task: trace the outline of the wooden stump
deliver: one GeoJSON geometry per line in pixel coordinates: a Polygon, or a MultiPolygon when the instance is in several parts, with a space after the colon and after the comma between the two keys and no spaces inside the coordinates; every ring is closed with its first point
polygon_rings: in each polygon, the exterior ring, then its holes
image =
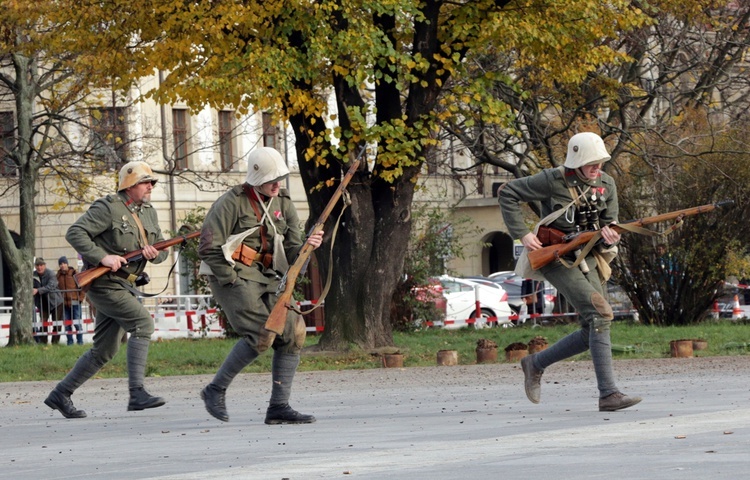
{"type": "Polygon", "coordinates": [[[506,360],[509,361],[519,361],[523,358],[529,354],[528,350],[510,350],[506,351],[506,360]]]}
{"type": "Polygon", "coordinates": [[[382,357],[383,368],[402,368],[404,360],[404,354],[384,354],[382,357]]]}
{"type": "Polygon", "coordinates": [[[477,348],[476,351],[477,364],[486,363],[493,363],[497,361],[498,352],[498,348],[477,348]]]}
{"type": "Polygon", "coordinates": [[[458,364],[458,354],[457,350],[441,350],[437,352],[437,365],[442,366],[454,366],[458,364]]]}
{"type": "Polygon", "coordinates": [[[694,351],[699,350],[704,350],[708,348],[708,345],[706,340],[700,339],[695,339],[694,338],[692,347],[694,351]]]}
{"type": "Polygon", "coordinates": [[[670,349],[671,357],[680,358],[685,358],[693,356],[693,340],[674,340],[670,342],[670,349]]]}
{"type": "Polygon", "coordinates": [[[548,348],[547,344],[542,345],[538,345],[536,344],[532,345],[530,344],[528,349],[528,353],[531,354],[539,352],[548,348]]]}

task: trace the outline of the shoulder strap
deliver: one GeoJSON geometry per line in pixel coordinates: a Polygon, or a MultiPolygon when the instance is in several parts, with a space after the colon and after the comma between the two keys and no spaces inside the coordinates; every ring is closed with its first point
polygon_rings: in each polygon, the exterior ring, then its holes
{"type": "Polygon", "coordinates": [[[134,219],[136,223],[140,233],[140,242],[141,247],[148,245],[148,238],[142,223],[140,219],[136,213],[132,211],[130,212],[134,219]]]}
{"type": "Polygon", "coordinates": [[[267,228],[262,222],[262,215],[259,207],[258,202],[253,193],[251,186],[246,183],[242,185],[243,190],[245,193],[260,225],[261,247],[261,252],[268,252],[267,232],[267,228]]]}

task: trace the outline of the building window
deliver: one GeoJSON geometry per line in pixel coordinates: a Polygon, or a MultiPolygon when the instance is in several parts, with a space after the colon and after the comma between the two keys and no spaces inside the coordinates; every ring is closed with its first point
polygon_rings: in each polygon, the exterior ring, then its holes
{"type": "Polygon", "coordinates": [[[15,144],[14,112],[0,112],[0,177],[12,177],[17,175],[17,169],[10,153],[14,150],[15,144]]]}
{"type": "Polygon", "coordinates": [[[117,170],[123,163],[127,163],[129,158],[126,107],[104,107],[91,110],[93,153],[102,168],[108,170],[117,170]]]}
{"type": "Polygon", "coordinates": [[[233,133],[234,113],[233,111],[219,111],[219,147],[221,170],[224,171],[229,171],[233,169],[235,164],[234,155],[232,144],[233,133]]]}
{"type": "Polygon", "coordinates": [[[269,113],[262,113],[263,133],[263,146],[278,149],[277,140],[278,142],[278,134],[276,126],[273,122],[273,116],[269,113]]]}
{"type": "Polygon", "coordinates": [[[179,170],[186,170],[188,167],[188,115],[186,109],[172,109],[173,124],[172,125],[173,132],[175,168],[179,170]]]}

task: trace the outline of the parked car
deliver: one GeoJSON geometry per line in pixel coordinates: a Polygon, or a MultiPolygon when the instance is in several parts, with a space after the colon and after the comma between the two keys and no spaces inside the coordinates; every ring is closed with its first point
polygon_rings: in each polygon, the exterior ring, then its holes
{"type": "Polygon", "coordinates": [[[631,318],[638,319],[638,314],[634,307],[625,290],[611,279],[606,284],[605,297],[612,308],[615,319],[622,318],[631,318]]]}
{"type": "MultiPolygon", "coordinates": [[[[515,313],[519,312],[523,304],[522,290],[523,278],[513,272],[498,272],[498,273],[490,275],[489,279],[498,283],[508,293],[508,303],[515,313]]],[[[552,314],[554,310],[557,293],[556,289],[549,284],[549,282],[544,282],[543,301],[544,304],[543,309],[543,314],[552,314]]]]}
{"type": "MultiPolygon", "coordinates": [[[[497,318],[498,324],[509,323],[508,317],[513,313],[507,301],[508,296],[504,289],[499,285],[492,282],[476,282],[469,279],[464,279],[448,276],[442,276],[438,278],[442,288],[442,294],[447,299],[446,320],[458,320],[475,319],[474,328],[482,328],[495,325],[497,323],[488,323],[487,319],[493,317],[497,318]],[[477,317],[476,300],[479,300],[480,313],[477,317]]],[[[447,324],[445,328],[461,328],[463,323],[447,324]]]]}
{"type": "Polygon", "coordinates": [[[506,280],[506,279],[517,275],[514,271],[500,271],[491,274],[487,277],[491,280],[500,282],[506,280]]]}

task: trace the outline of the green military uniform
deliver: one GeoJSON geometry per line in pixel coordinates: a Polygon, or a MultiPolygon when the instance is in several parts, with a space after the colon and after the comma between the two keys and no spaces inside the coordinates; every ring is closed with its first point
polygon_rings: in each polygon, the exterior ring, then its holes
{"type": "Polygon", "coordinates": [[[237,375],[269,347],[273,347],[271,396],[265,419],[265,424],[312,423],[316,417],[297,412],[289,404],[292,386],[305,338],[305,324],[300,316],[290,311],[282,335],[275,335],[263,327],[277,300],[276,292],[281,276],[294,260],[304,243],[304,236],[296,210],[287,191],[280,188],[280,181],[290,174],[281,153],[270,147],[259,147],[248,154],[248,173],[244,184],[231,189],[219,198],[209,211],[204,220],[199,247],[199,255],[202,261],[200,273],[207,275],[213,296],[222,308],[232,328],[242,337],[229,353],[212,380],[201,392],[206,409],[212,416],[222,421],[229,421],[226,405],[226,390],[237,375]],[[256,252],[254,260],[234,261],[232,253],[248,248],[256,252]],[[241,245],[234,244],[241,239],[241,245]]]}
{"type": "MultiPolygon", "coordinates": [[[[599,226],[604,226],[617,221],[618,203],[615,183],[612,177],[602,171],[599,178],[584,183],[572,169],[555,168],[545,170],[535,175],[512,181],[501,190],[499,197],[503,218],[510,233],[513,238],[521,238],[530,232],[521,212],[521,202],[540,202],[542,218],[569,205],[575,197],[586,191],[583,201],[598,209],[599,226]]],[[[593,252],[585,260],[589,273],[584,274],[578,269],[569,269],[557,260],[539,269],[543,276],[551,282],[576,309],[579,315],[579,321],[587,327],[592,321],[600,328],[608,329],[613,316],[611,308],[604,299],[602,282],[597,272],[598,266],[593,252]]],[[[549,225],[567,234],[576,232],[576,205],[574,204],[549,225]]],[[[570,253],[567,259],[572,263],[575,259],[574,254],[570,253]]]]}
{"type": "MultiPolygon", "coordinates": [[[[614,316],[611,307],[604,297],[602,267],[602,260],[596,261],[600,253],[612,250],[609,246],[599,245],[592,249],[579,267],[569,268],[557,259],[538,270],[576,309],[581,329],[564,337],[547,349],[523,360],[522,365],[526,379],[526,394],[533,403],[539,402],[540,379],[545,368],[559,361],[590,350],[596,376],[600,399],[599,408],[603,411],[619,410],[639,402],[641,398],[630,398],[620,392],[616,385],[613,371],[610,332],[610,326],[614,316]]],[[[575,169],[561,167],[545,170],[535,175],[510,182],[499,192],[499,200],[504,220],[513,238],[521,238],[531,232],[522,219],[521,202],[540,202],[542,218],[569,206],[566,211],[548,225],[565,233],[576,232],[576,203],[570,205],[573,199],[578,199],[578,204],[595,209],[598,213],[597,228],[616,222],[618,213],[617,189],[613,178],[602,171],[596,179],[582,179],[575,169]]],[[[566,259],[571,263],[575,260],[575,253],[570,253],[566,259]]]]}
{"type": "MultiPolygon", "coordinates": [[[[129,204],[127,194],[120,192],[95,201],[86,213],[69,228],[65,238],[81,255],[87,268],[98,265],[107,254],[122,255],[142,248],[141,235],[133,214],[137,215],[141,222],[149,245],[164,240],[155,210],[147,201],[140,206],[129,204]]],[[[91,303],[96,309],[96,316],[93,355],[103,363],[110,361],[118,351],[123,331],[127,331],[132,337],[149,339],[154,331],[154,322],[150,314],[129,289],[131,282],[112,273],[108,273],[93,281],[87,294],[91,303]]],[[[141,274],[148,263],[145,259],[124,265],[119,269],[129,274],[141,274]]],[[[167,258],[169,252],[163,251],[151,262],[160,263],[167,258]]]]}
{"type": "MultiPolygon", "coordinates": [[[[581,329],[558,342],[534,357],[535,367],[541,371],[553,363],[591,349],[601,399],[617,392],[611,362],[611,343],[609,331],[613,315],[612,309],[603,296],[603,287],[593,250],[584,261],[586,265],[581,268],[568,268],[558,260],[550,263],[540,269],[541,274],[564,296],[577,311],[581,329]]],[[[588,181],[586,186],[572,169],[555,168],[545,170],[535,175],[510,182],[500,191],[499,198],[504,220],[513,238],[522,238],[530,231],[523,221],[520,204],[524,202],[540,201],[542,218],[566,206],[574,199],[570,187],[577,194],[586,191],[585,200],[599,211],[599,227],[617,221],[618,207],[615,184],[613,178],[602,171],[598,179],[588,181]]],[[[549,225],[566,233],[576,232],[575,204],[549,225]]],[[[575,258],[572,252],[568,258],[571,263],[575,258]]]]}
{"type": "MultiPolygon", "coordinates": [[[[154,331],[154,323],[150,314],[136,297],[129,279],[121,278],[110,272],[93,281],[87,293],[90,302],[96,310],[93,346],[79,358],[73,368],[57,385],[45,400],[46,405],[61,412],[67,418],[86,418],[85,411],[76,409],[70,397],[82,384],[96,374],[118,352],[124,332],[130,333],[127,349],[128,382],[130,397],[127,410],[141,410],[158,407],[166,403],[163,398],[150,395],[144,388],[145,369],[151,335],[154,331]]],[[[68,230],[66,238],[89,266],[98,265],[108,255],[122,255],[163,240],[154,209],[144,198],[137,204],[128,196],[129,187],[138,188],[139,183],[151,183],[151,188],[157,182],[150,168],[145,162],[131,162],[122,167],[120,174],[120,191],[96,201],[68,230]]],[[[129,274],[141,274],[148,260],[143,259],[122,266],[117,270],[129,274]]],[[[151,262],[158,263],[164,261],[169,253],[163,250],[151,262]]]]}
{"type": "MultiPolygon", "coordinates": [[[[304,237],[297,212],[288,192],[282,189],[278,197],[265,200],[269,214],[263,216],[262,223],[258,221],[256,214],[242,186],[235,186],[218,199],[207,214],[203,224],[199,252],[200,259],[210,268],[209,282],[213,295],[226,313],[229,322],[235,332],[246,338],[252,347],[261,352],[268,346],[259,345],[259,339],[263,326],[276,302],[276,292],[282,272],[275,271],[272,266],[266,267],[259,261],[254,261],[250,267],[238,261],[232,266],[225,258],[221,248],[227,241],[228,237],[265,224],[268,234],[266,249],[262,250],[260,229],[244,238],[243,243],[257,252],[273,253],[273,232],[283,236],[283,247],[286,258],[293,261],[302,246],[304,237]]],[[[304,343],[304,335],[295,334],[298,318],[297,314],[289,312],[284,334],[274,340],[273,348],[298,354],[304,343]]]]}
{"type": "MultiPolygon", "coordinates": [[[[548,169],[534,175],[509,182],[499,193],[499,201],[504,221],[512,237],[519,240],[531,232],[525,223],[521,209],[521,203],[538,202],[541,208],[541,216],[555,219],[547,225],[566,233],[573,233],[580,226],[596,225],[597,229],[617,221],[618,215],[617,191],[613,178],[600,170],[602,164],[610,159],[602,139],[594,133],[586,132],[572,137],[568,145],[568,154],[564,167],[548,169]],[[587,210],[590,215],[576,215],[587,210]]],[[[590,350],[597,381],[600,411],[614,411],[639,403],[640,398],[627,396],[619,392],[615,382],[611,351],[610,327],[614,312],[604,296],[603,283],[609,271],[605,256],[613,257],[616,249],[602,244],[594,247],[578,267],[569,268],[576,258],[573,252],[565,260],[571,262],[567,265],[556,259],[538,270],[575,308],[582,328],[563,338],[545,350],[522,359],[527,398],[537,404],[540,398],[541,376],[545,368],[556,362],[590,350]]]]}

